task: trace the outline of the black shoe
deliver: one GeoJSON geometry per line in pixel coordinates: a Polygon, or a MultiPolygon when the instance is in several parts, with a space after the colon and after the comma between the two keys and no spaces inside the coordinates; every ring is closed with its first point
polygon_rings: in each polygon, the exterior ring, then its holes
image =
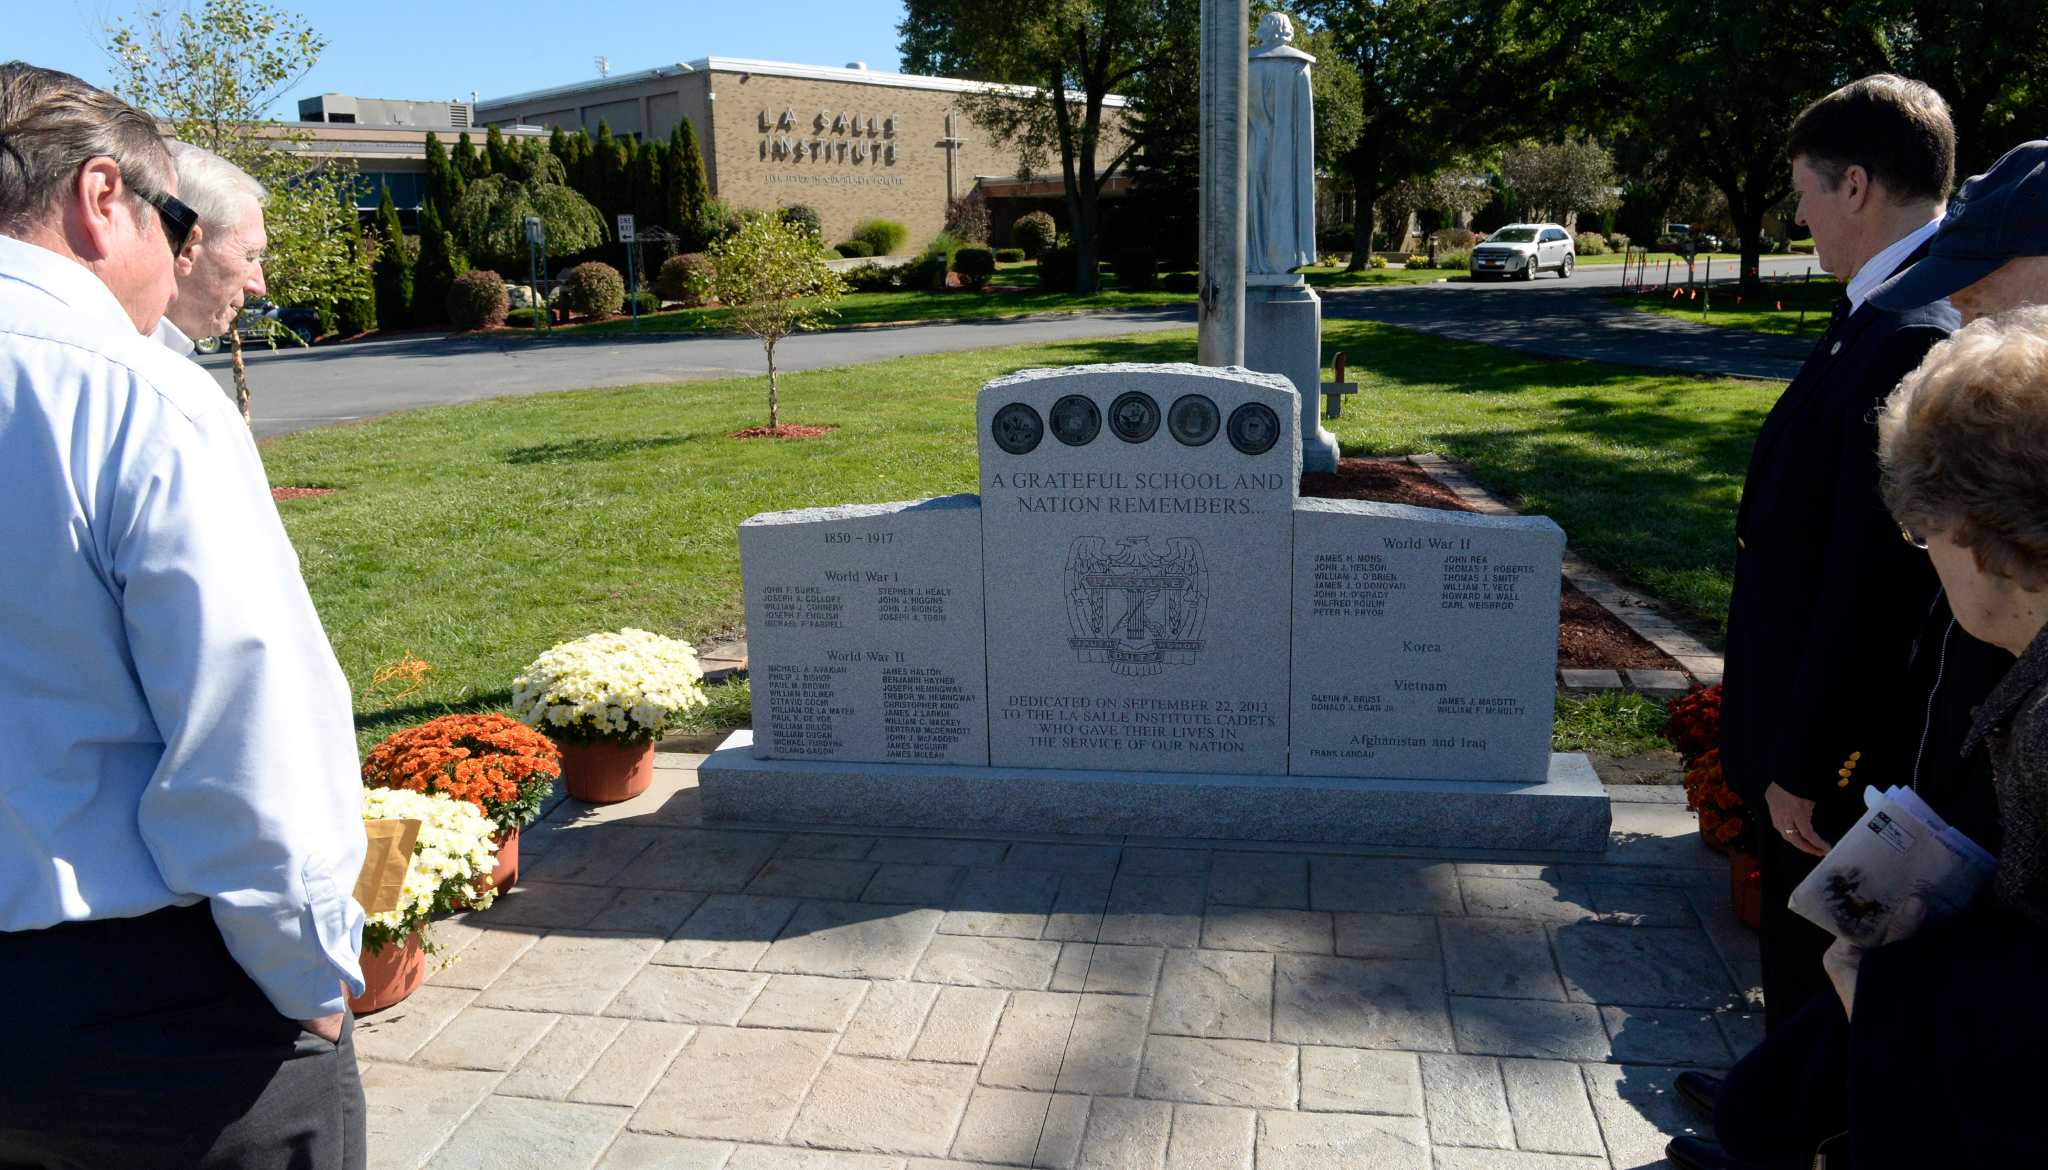
{"type": "Polygon", "coordinates": [[[1723,1091],[1723,1082],[1721,1078],[1703,1073],[1687,1071],[1679,1074],[1674,1081],[1674,1091],[1683,1103],[1704,1121],[1712,1122],[1723,1091]]]}
{"type": "Polygon", "coordinates": [[[1743,1164],[1735,1160],[1713,1140],[1687,1135],[1674,1138],[1666,1146],[1667,1159],[1679,1170],[1742,1170],[1743,1164]]]}

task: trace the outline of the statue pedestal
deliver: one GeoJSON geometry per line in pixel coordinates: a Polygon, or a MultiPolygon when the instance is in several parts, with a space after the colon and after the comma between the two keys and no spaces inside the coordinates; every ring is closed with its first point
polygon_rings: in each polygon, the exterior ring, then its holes
{"type": "Polygon", "coordinates": [[[1335,472],[1340,451],[1335,436],[1320,426],[1323,405],[1321,391],[1320,298],[1304,283],[1275,285],[1247,282],[1244,324],[1245,368],[1287,376],[1301,396],[1303,472],[1335,472]]]}

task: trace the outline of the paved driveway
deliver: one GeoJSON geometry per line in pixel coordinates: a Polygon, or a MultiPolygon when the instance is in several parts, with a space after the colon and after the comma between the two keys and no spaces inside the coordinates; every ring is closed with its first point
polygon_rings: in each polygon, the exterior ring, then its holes
{"type": "Polygon", "coordinates": [[[1603,1170],[1661,1165],[1663,1143],[1690,1124],[1670,1089],[1681,1068],[1722,1069],[1757,1039],[1755,939],[1731,917],[1725,860],[1704,850],[1676,788],[1618,788],[1613,839],[1605,855],[1494,854],[1152,839],[954,836],[790,826],[706,827],[697,814],[695,757],[662,755],[650,793],[609,808],[563,803],[527,835],[524,884],[490,908],[437,926],[445,964],[411,1000],[359,1023],[373,1168],[821,1170],[984,1170],[1000,1167],[1328,1170],[1510,1167],[1603,1170]]]}
{"type": "MultiPolygon", "coordinates": [[[[761,346],[750,338],[623,334],[579,339],[572,333],[544,343],[521,338],[428,335],[305,350],[255,351],[248,354],[256,435],[264,437],[408,409],[565,389],[738,376],[763,376],[761,346]]],[[[1804,352],[1804,345],[1628,311],[1598,295],[1620,286],[1621,268],[1616,265],[1581,267],[1569,281],[1546,276],[1531,284],[1459,282],[1326,292],[1326,317],[1375,320],[1423,331],[1545,353],[1696,372],[1789,379],[1804,352]]],[[[903,356],[1187,328],[1195,322],[1191,307],[854,330],[793,336],[778,346],[778,367],[795,370],[862,364],[903,356]]],[[[204,362],[224,387],[231,384],[227,356],[218,354],[204,362]]],[[[1810,259],[1767,261],[1766,273],[1802,271],[1810,259]]]]}

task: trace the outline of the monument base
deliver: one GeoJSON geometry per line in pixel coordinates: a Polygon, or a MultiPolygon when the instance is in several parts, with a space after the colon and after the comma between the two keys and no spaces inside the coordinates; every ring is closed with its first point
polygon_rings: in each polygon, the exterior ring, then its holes
{"type": "Polygon", "coordinates": [[[1245,367],[1287,377],[1301,396],[1303,472],[1334,472],[1338,467],[1339,447],[1334,435],[1319,425],[1322,412],[1320,322],[1320,298],[1304,282],[1285,285],[1248,284],[1245,303],[1245,367]]]}
{"type": "Polygon", "coordinates": [[[1366,844],[1396,846],[1598,852],[1608,847],[1610,798],[1584,754],[1553,754],[1544,783],[1506,783],[1256,775],[1124,772],[755,759],[752,731],[738,731],[697,769],[703,814],[709,821],[796,822],[969,831],[1184,837],[1366,844]]]}

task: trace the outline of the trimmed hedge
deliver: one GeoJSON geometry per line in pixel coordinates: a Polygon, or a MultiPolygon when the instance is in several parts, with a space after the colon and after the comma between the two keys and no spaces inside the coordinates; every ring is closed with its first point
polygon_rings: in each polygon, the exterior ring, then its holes
{"type": "Polygon", "coordinates": [[[898,222],[880,218],[870,218],[857,225],[849,238],[866,242],[871,249],[871,255],[886,256],[899,251],[908,239],[908,227],[898,222]]]}
{"type": "Polygon", "coordinates": [[[653,313],[659,310],[661,306],[661,298],[655,293],[647,291],[639,291],[631,295],[631,302],[638,314],[643,315],[653,313]]]}
{"type": "Polygon", "coordinates": [[[703,279],[708,276],[708,261],[703,253],[682,253],[665,259],[658,272],[655,282],[655,291],[663,301],[677,302],[689,308],[704,304],[703,279]]]}
{"type": "Polygon", "coordinates": [[[1018,247],[1008,247],[995,250],[994,257],[1000,263],[1017,263],[1026,260],[1027,256],[1024,250],[1018,247]]]}
{"type": "Polygon", "coordinates": [[[801,227],[812,240],[822,240],[822,222],[819,213],[812,206],[801,204],[794,204],[781,209],[780,218],[786,224],[801,227]]]}
{"type": "Polygon", "coordinates": [[[987,247],[975,245],[963,245],[954,250],[952,258],[952,271],[957,274],[964,286],[977,290],[985,286],[995,270],[996,259],[993,251],[987,247]]]}
{"type": "Polygon", "coordinates": [[[1142,244],[1122,248],[1116,255],[1115,268],[1119,286],[1128,291],[1146,291],[1155,287],[1157,282],[1157,258],[1153,249],[1142,244]]]}
{"type": "Polygon", "coordinates": [[[539,321],[539,310],[529,307],[523,307],[508,311],[503,323],[508,327],[525,328],[533,328],[539,321]]]}
{"type": "Polygon", "coordinates": [[[1610,250],[1605,237],[1593,232],[1583,232],[1576,235],[1574,241],[1575,253],[1579,256],[1595,256],[1608,254],[1610,250]]]}
{"type": "Polygon", "coordinates": [[[840,274],[852,292],[873,292],[890,291],[900,287],[900,281],[896,270],[872,262],[855,266],[840,274]]]}
{"type": "Polygon", "coordinates": [[[848,240],[835,245],[835,250],[841,258],[866,258],[874,255],[873,245],[864,240],[848,240]]]}
{"type": "Polygon", "coordinates": [[[1021,216],[1013,222],[1011,232],[1013,243],[1025,253],[1027,257],[1041,258],[1046,251],[1055,246],[1058,234],[1056,223],[1050,214],[1043,211],[1034,211],[1021,216]]]}
{"type": "Polygon", "coordinates": [[[575,266],[565,274],[561,288],[561,297],[565,306],[575,313],[594,318],[602,318],[617,315],[624,304],[625,286],[623,278],[615,268],[602,262],[590,261],[575,266]]]}
{"type": "Polygon", "coordinates": [[[505,323],[509,309],[509,298],[505,283],[495,271],[473,270],[454,278],[446,295],[445,308],[449,322],[456,330],[473,331],[494,327],[505,323]]]}

